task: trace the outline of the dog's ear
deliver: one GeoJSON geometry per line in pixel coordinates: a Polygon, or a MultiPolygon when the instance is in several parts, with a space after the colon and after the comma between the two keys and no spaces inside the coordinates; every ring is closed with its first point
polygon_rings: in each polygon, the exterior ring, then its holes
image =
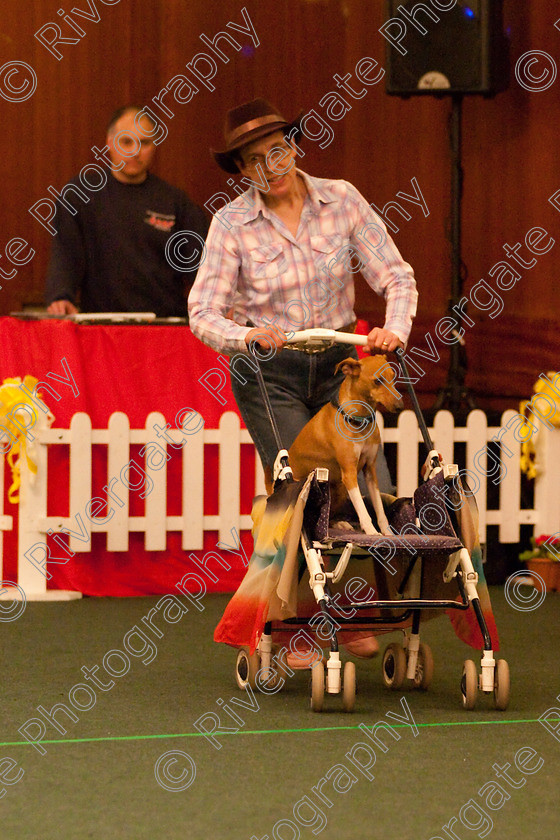
{"type": "Polygon", "coordinates": [[[346,376],[350,375],[356,377],[360,376],[361,370],[361,366],[359,361],[355,359],[351,358],[347,358],[338,363],[335,369],[335,373],[338,373],[340,370],[346,376]]]}

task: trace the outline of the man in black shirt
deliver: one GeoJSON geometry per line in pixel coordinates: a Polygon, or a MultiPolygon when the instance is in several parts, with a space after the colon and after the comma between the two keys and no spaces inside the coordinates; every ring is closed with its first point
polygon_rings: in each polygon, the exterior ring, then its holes
{"type": "MultiPolygon", "coordinates": [[[[137,107],[126,107],[115,113],[108,128],[107,143],[109,159],[107,184],[96,191],[87,192],[87,204],[74,189],[65,200],[76,210],[75,216],[58,201],[55,223],[57,230],[51,253],[47,276],[46,297],[49,313],[61,315],[76,313],[78,300],[83,312],[151,311],[162,317],[187,316],[187,296],[195,276],[208,226],[204,213],[183,191],[149,173],[155,150],[155,127],[151,119],[137,107]],[[170,237],[182,231],[191,232],[191,236],[183,235],[165,252],[170,237]]],[[[78,179],[69,182],[86,194],[78,179]]]]}

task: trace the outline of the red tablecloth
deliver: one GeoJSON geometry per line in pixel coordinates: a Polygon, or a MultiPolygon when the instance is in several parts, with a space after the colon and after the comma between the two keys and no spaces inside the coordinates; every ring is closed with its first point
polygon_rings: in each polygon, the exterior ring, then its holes
{"type": "MultiPolygon", "coordinates": [[[[131,428],[143,428],[150,411],[160,411],[174,429],[176,413],[183,407],[193,408],[203,416],[206,428],[216,428],[223,412],[237,410],[228,385],[221,391],[227,404],[221,405],[198,381],[206,371],[217,366],[217,354],[195,339],[188,327],[160,325],[80,325],[60,320],[24,321],[4,317],[0,321],[0,379],[30,375],[50,383],[61,397],[59,401],[43,389],[44,400],[55,416],[54,427],[68,428],[73,415],[78,411],[88,412],[94,428],[106,428],[111,413],[121,410],[128,416],[131,428]],[[80,394],[75,397],[70,386],[46,376],[50,372],[65,378],[61,358],[66,359],[80,394]]],[[[65,564],[48,566],[52,575],[47,588],[77,590],[89,595],[145,595],[171,592],[184,574],[197,568],[181,548],[179,533],[169,533],[165,552],[145,552],[143,534],[131,533],[128,552],[107,552],[105,534],[95,533],[92,537],[92,552],[78,553],[65,564]]],[[[49,515],[68,515],[68,448],[56,445],[49,454],[49,515]]],[[[4,536],[3,580],[17,580],[17,505],[9,504],[5,493],[4,512],[15,517],[15,529],[4,536]]],[[[243,564],[232,554],[227,554],[232,571],[220,569],[218,583],[207,581],[209,591],[230,591],[235,589],[245,571],[243,564]]],[[[213,456],[213,447],[205,447],[206,470],[209,480],[205,485],[205,514],[216,513],[217,453],[213,456]]],[[[107,483],[106,460],[94,447],[92,497],[107,483]]],[[[177,515],[180,511],[173,508],[173,488],[178,486],[180,453],[174,453],[168,465],[169,515],[177,515]]],[[[244,483],[242,513],[250,513],[254,485],[250,479],[244,483]]],[[[130,492],[130,515],[141,515],[143,506],[136,493],[130,492]]],[[[204,552],[193,552],[199,556],[216,547],[216,532],[205,532],[204,552]]],[[[241,535],[249,556],[251,552],[250,532],[241,535]]],[[[11,483],[10,470],[6,466],[6,488],[11,483]]],[[[131,458],[140,447],[131,446],[131,458]]],[[[247,465],[247,474],[252,477],[254,470],[247,465]]],[[[254,465],[254,454],[245,456],[254,465]]]]}

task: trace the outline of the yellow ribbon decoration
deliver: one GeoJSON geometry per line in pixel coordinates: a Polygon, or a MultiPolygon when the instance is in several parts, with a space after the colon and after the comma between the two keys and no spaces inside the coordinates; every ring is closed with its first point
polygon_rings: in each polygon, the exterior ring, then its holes
{"type": "MultiPolygon", "coordinates": [[[[37,474],[37,466],[28,453],[26,432],[33,426],[24,427],[15,421],[15,415],[14,408],[19,407],[29,407],[36,422],[38,410],[30,396],[18,386],[22,385],[21,378],[6,378],[0,387],[0,437],[8,435],[11,442],[10,448],[7,454],[7,460],[12,472],[12,483],[8,492],[8,500],[14,504],[19,502],[19,490],[21,482],[20,457],[25,456],[29,470],[33,474],[37,474]]],[[[38,381],[34,376],[26,375],[23,381],[23,385],[28,391],[33,393],[38,381]]],[[[53,415],[49,412],[46,422],[50,425],[54,419],[53,415]]],[[[5,449],[2,454],[6,454],[5,449]]]]}
{"type": "MultiPolygon", "coordinates": [[[[532,438],[533,431],[526,422],[519,428],[519,433],[522,437],[520,463],[521,471],[527,475],[528,479],[534,479],[537,475],[537,471],[535,466],[536,450],[532,438]]],[[[557,407],[556,411],[552,416],[547,417],[547,421],[557,428],[560,427],[560,399],[548,381],[539,378],[533,387],[535,395],[542,394],[553,402],[557,407]]],[[[526,420],[527,408],[533,400],[527,400],[520,403],[520,412],[526,420]]],[[[549,371],[546,375],[554,383],[556,383],[557,372],[549,371]]]]}
{"type": "MultiPolygon", "coordinates": [[[[536,394],[542,394],[551,400],[556,406],[556,411],[551,417],[547,418],[556,428],[560,427],[560,398],[549,382],[543,379],[539,378],[533,387],[536,394]]],[[[555,385],[560,386],[560,378],[558,384],[556,382],[555,377],[559,377],[559,373],[552,371],[548,371],[546,375],[555,385]]]]}

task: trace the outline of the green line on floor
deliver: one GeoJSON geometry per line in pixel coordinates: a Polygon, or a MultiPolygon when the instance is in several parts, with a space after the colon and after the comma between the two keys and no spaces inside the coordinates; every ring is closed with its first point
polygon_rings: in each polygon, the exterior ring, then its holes
{"type": "MultiPolygon", "coordinates": [[[[186,733],[175,733],[144,735],[116,736],[66,739],[47,739],[37,742],[43,744],[71,744],[97,742],[110,742],[181,738],[195,738],[206,737],[205,733],[193,732],[186,733]]],[[[226,736],[290,734],[333,731],[358,730],[360,725],[353,726],[334,726],[262,730],[240,730],[234,733],[215,733],[222,737],[226,736]]],[[[465,726],[519,724],[529,724],[538,723],[540,719],[522,719],[506,720],[495,719],[491,720],[422,723],[415,724],[420,728],[459,726],[465,726]]],[[[14,742],[0,742],[0,747],[17,746],[33,746],[31,742],[26,740],[14,742]]],[[[403,728],[410,724],[388,724],[394,728],[403,728]]],[[[560,720],[560,718],[549,718],[550,721],[560,720]]]]}

